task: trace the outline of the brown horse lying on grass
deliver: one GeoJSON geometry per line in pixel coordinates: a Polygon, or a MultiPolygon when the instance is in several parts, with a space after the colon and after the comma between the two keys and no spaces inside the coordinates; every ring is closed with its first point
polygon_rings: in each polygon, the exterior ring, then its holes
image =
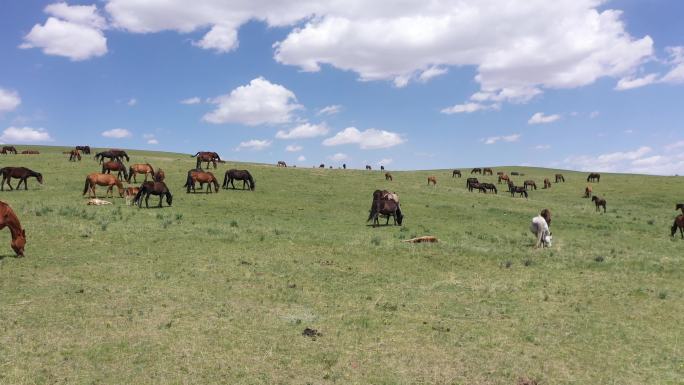
{"type": "Polygon", "coordinates": [[[4,202],[0,202],[0,231],[6,227],[9,227],[11,235],[11,246],[17,256],[24,257],[24,249],[26,242],[26,234],[24,229],[22,229],[20,222],[18,218],[10,206],[4,202]]]}
{"type": "Polygon", "coordinates": [[[20,180],[16,187],[18,190],[23,181],[26,191],[27,189],[27,179],[34,176],[41,185],[43,183],[43,179],[42,174],[29,169],[24,167],[5,167],[0,170],[0,174],[2,174],[2,181],[0,184],[0,190],[4,192],[4,184],[6,183],[10,188],[10,190],[14,190],[10,184],[11,178],[20,179],[20,180]]]}
{"type": "Polygon", "coordinates": [[[682,239],[684,239],[684,214],[681,214],[675,218],[673,225],[671,229],[671,236],[674,237],[676,233],[677,229],[679,229],[682,239]]]}
{"type": "Polygon", "coordinates": [[[592,200],[595,204],[596,210],[600,212],[600,207],[603,207],[604,211],[605,214],[606,210],[606,200],[597,196],[593,196],[592,199],[592,200]]]}
{"type": "Polygon", "coordinates": [[[40,154],[40,152],[36,150],[24,150],[20,153],[22,154],[35,155],[40,154]]]}
{"type": "Polygon", "coordinates": [[[168,206],[172,206],[172,196],[168,188],[164,182],[149,182],[143,182],[138,193],[134,199],[134,204],[137,204],[139,208],[141,208],[143,195],[145,198],[145,203],[147,208],[149,208],[149,199],[150,195],[156,195],[160,197],[158,207],[161,208],[162,206],[162,200],[165,196],[168,206]]]}
{"type": "Polygon", "coordinates": [[[192,188],[193,192],[196,192],[195,187],[195,183],[199,182],[202,186],[205,183],[209,184],[205,193],[211,193],[211,185],[214,184],[214,190],[218,193],[219,189],[219,185],[217,180],[213,173],[209,172],[201,171],[189,171],[187,177],[185,186],[187,189],[186,193],[190,193],[190,189],[192,188]]]}
{"type": "Polygon", "coordinates": [[[110,193],[113,199],[113,188],[115,185],[118,189],[120,197],[123,197],[123,186],[121,182],[114,176],[110,174],[92,173],[86,177],[85,182],[84,190],[82,195],[89,194],[88,196],[90,199],[92,193],[92,198],[96,198],[96,191],[95,193],[96,186],[107,186],[108,188],[106,192],[105,197],[110,193]]]}

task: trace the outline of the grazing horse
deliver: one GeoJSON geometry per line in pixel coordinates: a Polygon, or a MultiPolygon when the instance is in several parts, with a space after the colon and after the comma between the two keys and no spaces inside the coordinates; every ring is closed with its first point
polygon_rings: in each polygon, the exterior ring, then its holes
{"type": "Polygon", "coordinates": [[[681,208],[681,210],[684,215],[684,203],[678,203],[677,205],[676,203],[676,207],[675,210],[680,210],[681,208]]]}
{"type": "Polygon", "coordinates": [[[515,186],[511,183],[509,186],[509,190],[511,194],[512,197],[514,197],[516,193],[520,194],[521,198],[523,195],[526,199],[528,198],[528,194],[526,189],[522,186],[515,186]]]}
{"type": "Polygon", "coordinates": [[[372,167],[370,165],[366,165],[366,170],[372,170],[372,167]]]}
{"type": "Polygon", "coordinates": [[[346,167],[346,163],[342,165],[343,169],[345,169],[346,171],[347,165],[346,167]]]}
{"type": "Polygon", "coordinates": [[[474,178],[472,178],[476,180],[467,182],[467,187],[470,192],[473,192],[474,189],[480,189],[480,183],[476,181],[478,180],[474,178]]]}
{"type": "Polygon", "coordinates": [[[320,168],[325,168],[325,165],[324,164],[320,164],[319,167],[320,168]]]}
{"type": "Polygon", "coordinates": [[[495,185],[491,183],[480,183],[480,187],[481,189],[483,188],[487,190],[488,191],[492,191],[496,194],[498,194],[498,191],[495,185]]]}
{"type": "Polygon", "coordinates": [[[23,181],[26,191],[27,189],[27,179],[34,176],[41,185],[43,183],[43,179],[42,174],[29,169],[24,167],[5,167],[0,170],[1,175],[2,173],[2,183],[0,183],[0,190],[4,191],[5,182],[12,191],[13,189],[10,183],[12,178],[20,179],[16,187],[18,190],[23,181]]]}
{"type": "MultiPolygon", "coordinates": [[[[674,237],[676,233],[677,229],[679,229],[682,239],[684,239],[684,214],[681,214],[675,218],[674,222],[671,229],[671,236],[674,237]]],[[[0,221],[0,228],[2,228],[1,223],[0,221]]]]}
{"type": "Polygon", "coordinates": [[[453,170],[452,174],[452,178],[453,178],[457,176],[460,178],[461,178],[462,174],[461,176],[461,171],[459,170],[453,170]]]}
{"type": "Polygon", "coordinates": [[[483,168],[482,173],[484,175],[493,175],[493,170],[490,168],[483,168]]]}
{"type": "Polygon", "coordinates": [[[24,257],[24,249],[26,242],[26,235],[25,231],[21,226],[21,224],[17,216],[12,209],[7,203],[0,201],[0,230],[1,230],[8,226],[11,234],[11,246],[17,256],[24,257]]]}
{"type": "Polygon", "coordinates": [[[600,182],[600,177],[602,176],[598,173],[590,173],[587,178],[587,182],[600,182]]]}
{"type": "Polygon", "coordinates": [[[255,181],[251,175],[248,170],[243,170],[231,169],[225,172],[222,188],[227,189],[229,183],[235,190],[234,180],[243,180],[243,189],[244,191],[246,184],[252,192],[255,190],[255,181]]]}
{"type": "Polygon", "coordinates": [[[471,170],[471,174],[482,174],[482,169],[480,168],[474,168],[471,170]]]}
{"type": "Polygon", "coordinates": [[[434,185],[432,186],[436,186],[437,182],[436,177],[434,176],[428,176],[427,179],[427,183],[429,186],[431,182],[434,185]]]}
{"type": "Polygon", "coordinates": [[[373,220],[373,227],[379,226],[379,215],[383,215],[387,217],[386,225],[388,225],[390,216],[394,219],[394,225],[398,225],[401,226],[403,220],[403,216],[398,200],[398,196],[395,200],[389,197],[397,195],[384,191],[376,190],[373,194],[373,201],[367,221],[373,220]]]}
{"type": "Polygon", "coordinates": [[[385,171],[385,169],[383,165],[380,166],[381,171],[385,171]]]}
{"type": "Polygon", "coordinates": [[[277,163],[277,167],[287,167],[287,166],[286,162],[282,161],[278,161],[277,163]]]}
{"type": "Polygon", "coordinates": [[[117,177],[121,180],[129,180],[128,174],[126,170],[125,165],[118,160],[114,161],[108,161],[103,163],[102,168],[102,174],[109,174],[113,171],[117,171],[117,177]],[[123,173],[123,178],[121,177],[123,173]]]}
{"type": "Polygon", "coordinates": [[[600,207],[603,207],[604,211],[605,214],[606,210],[606,200],[597,196],[593,196],[591,200],[595,203],[596,211],[600,211],[600,207]]]}
{"type": "Polygon", "coordinates": [[[504,174],[498,176],[498,181],[497,183],[501,184],[503,180],[504,181],[507,183],[511,181],[510,180],[509,176],[504,173],[504,174]]]}
{"type": "Polygon", "coordinates": [[[161,208],[162,206],[162,200],[165,196],[168,206],[172,206],[172,195],[169,190],[167,186],[164,182],[155,182],[149,181],[147,182],[143,182],[138,193],[136,195],[134,199],[134,204],[137,204],[140,209],[142,205],[142,201],[143,195],[145,198],[145,203],[147,208],[149,208],[149,199],[150,195],[155,195],[159,196],[159,202],[158,207],[161,208]]]}
{"type": "Polygon", "coordinates": [[[104,163],[104,159],[107,158],[111,161],[119,161],[121,162],[124,157],[127,161],[129,160],[128,156],[124,151],[120,150],[111,150],[107,151],[100,152],[95,154],[94,158],[100,162],[98,163],[104,163]]]}
{"type": "Polygon", "coordinates": [[[154,179],[155,173],[153,167],[148,163],[143,164],[134,164],[129,167],[129,170],[127,180],[130,183],[131,178],[137,184],[136,175],[139,174],[144,174],[144,181],[148,181],[146,180],[149,173],[154,179]]]}
{"type": "Polygon", "coordinates": [[[86,145],[87,146],[76,146],[75,149],[83,152],[84,154],[88,155],[92,152],[91,151],[90,147],[86,145]]]}
{"type": "Polygon", "coordinates": [[[211,193],[211,186],[213,182],[215,192],[219,192],[219,185],[217,180],[213,173],[209,172],[201,171],[192,171],[188,173],[186,183],[183,187],[187,187],[187,193],[189,193],[191,188],[195,193],[195,183],[198,182],[202,185],[202,184],[207,183],[208,185],[206,193],[211,193]]]}
{"type": "Polygon", "coordinates": [[[163,170],[161,169],[157,169],[156,173],[154,174],[153,179],[156,182],[163,182],[165,178],[165,174],[163,170]]]}
{"type": "Polygon", "coordinates": [[[1,151],[0,153],[5,154],[10,153],[17,154],[17,151],[15,147],[13,146],[3,146],[1,151]]]}
{"type": "Polygon", "coordinates": [[[393,181],[393,179],[392,175],[388,172],[384,174],[386,175],[385,176],[386,180],[393,181]]]}
{"type": "Polygon", "coordinates": [[[210,168],[210,164],[211,162],[216,170],[217,166],[217,161],[221,162],[220,156],[216,152],[200,151],[190,157],[197,157],[196,169],[201,169],[202,162],[207,162],[207,168],[210,168]]]}
{"type": "Polygon", "coordinates": [[[534,190],[538,190],[537,189],[536,183],[532,180],[525,180],[524,183],[524,187],[527,189],[528,186],[532,187],[534,190]]]}
{"type": "Polygon", "coordinates": [[[496,175],[499,176],[503,175],[506,173],[502,171],[497,171],[496,175]]]}
{"type": "Polygon", "coordinates": [[[466,181],[466,188],[468,188],[469,187],[471,183],[479,183],[478,179],[473,177],[468,177],[466,181]]]}
{"type": "Polygon", "coordinates": [[[593,197],[592,196],[592,192],[593,194],[592,187],[590,186],[586,186],[585,191],[584,197],[587,198],[593,197]]]}
{"type": "Polygon", "coordinates": [[[36,150],[24,150],[20,153],[22,154],[35,155],[40,154],[40,152],[36,150]]]}
{"type": "Polygon", "coordinates": [[[78,150],[75,149],[68,152],[69,154],[69,161],[74,161],[72,162],[81,161],[81,155],[79,150],[78,150]]]}
{"type": "Polygon", "coordinates": [[[547,189],[551,188],[551,183],[549,179],[547,178],[545,178],[544,181],[544,185],[543,189],[547,189]]]}
{"type": "Polygon", "coordinates": [[[565,179],[563,175],[561,174],[555,174],[555,183],[564,182],[565,182],[565,179]]]}
{"type": "Polygon", "coordinates": [[[516,176],[523,175],[518,172],[514,171],[512,172],[511,173],[512,176],[516,176]]]}
{"type": "Polygon", "coordinates": [[[98,173],[90,173],[86,178],[83,192],[82,196],[89,192],[88,198],[92,192],[92,198],[96,198],[96,191],[95,193],[96,186],[107,186],[108,188],[106,192],[105,197],[110,193],[113,199],[113,187],[117,186],[120,197],[123,197],[123,193],[124,187],[119,179],[110,174],[98,173]]]}
{"type": "Polygon", "coordinates": [[[390,192],[387,190],[375,190],[373,193],[373,200],[379,200],[377,199],[387,200],[391,200],[399,204],[399,199],[398,195],[394,192],[390,192]]]}

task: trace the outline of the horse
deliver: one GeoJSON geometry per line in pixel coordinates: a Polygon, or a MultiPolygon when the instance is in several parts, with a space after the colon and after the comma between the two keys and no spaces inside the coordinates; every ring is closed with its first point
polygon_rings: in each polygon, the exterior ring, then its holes
{"type": "Polygon", "coordinates": [[[325,168],[325,165],[324,164],[320,164],[319,167],[320,168],[325,168]]]}
{"type": "Polygon", "coordinates": [[[222,188],[227,189],[229,183],[235,190],[234,180],[243,180],[243,189],[244,191],[246,184],[252,192],[255,190],[255,181],[251,175],[248,170],[241,170],[231,169],[225,172],[222,188]]]}
{"type": "Polygon", "coordinates": [[[35,155],[40,154],[40,152],[36,150],[24,150],[20,153],[26,155],[35,155]]]}
{"type": "Polygon", "coordinates": [[[156,182],[163,182],[165,178],[165,174],[163,170],[161,169],[157,169],[156,173],[154,174],[153,179],[156,182]]]}
{"type": "Polygon", "coordinates": [[[106,151],[100,152],[95,154],[94,158],[100,162],[98,163],[104,163],[104,159],[107,158],[111,160],[109,161],[122,161],[125,154],[125,157],[127,161],[129,160],[128,156],[124,151],[118,150],[116,150],[121,152],[116,152],[113,150],[108,150],[110,151],[106,151]],[[123,153],[124,155],[120,154],[123,153]]]}
{"type": "Polygon", "coordinates": [[[150,174],[154,179],[155,173],[153,167],[148,163],[143,164],[134,164],[129,167],[128,175],[127,180],[130,184],[131,177],[135,183],[137,183],[136,176],[138,174],[144,174],[145,178],[144,181],[147,181],[147,175],[150,174]]]}
{"type": "Polygon", "coordinates": [[[389,219],[391,216],[394,220],[394,225],[402,226],[403,216],[400,208],[399,203],[393,200],[383,199],[374,199],[371,208],[369,217],[367,221],[373,220],[373,227],[379,226],[379,215],[383,215],[387,217],[386,225],[390,224],[389,223],[389,219]]]}
{"type": "Polygon", "coordinates": [[[69,156],[69,161],[74,161],[72,162],[81,161],[81,155],[79,150],[75,149],[68,152],[69,156]]]}
{"type": "Polygon", "coordinates": [[[526,199],[528,198],[528,194],[526,189],[524,188],[526,187],[519,186],[515,186],[511,184],[510,186],[509,184],[509,190],[511,194],[512,197],[514,197],[516,193],[520,194],[521,198],[523,195],[526,199]]]}
{"type": "Polygon", "coordinates": [[[565,182],[565,179],[563,175],[561,174],[555,174],[555,183],[564,182],[565,182]]]}
{"type": "Polygon", "coordinates": [[[504,175],[506,173],[502,171],[497,171],[496,174],[498,176],[504,175]]]}
{"type": "Polygon", "coordinates": [[[387,190],[375,190],[373,193],[373,200],[379,200],[377,199],[387,200],[391,200],[399,204],[399,199],[398,195],[394,192],[390,192],[387,190]]]}
{"type": "Polygon", "coordinates": [[[501,181],[510,182],[510,180],[509,176],[504,173],[504,174],[498,176],[498,182],[496,182],[500,184],[503,182],[501,181]]]}
{"type": "Polygon", "coordinates": [[[592,199],[592,200],[595,204],[596,210],[598,212],[600,212],[600,207],[603,207],[604,211],[605,214],[606,210],[606,200],[597,196],[593,196],[592,199]]]}
{"type": "Polygon", "coordinates": [[[0,184],[0,191],[4,191],[5,182],[12,191],[13,189],[10,183],[12,178],[20,179],[16,187],[18,190],[23,181],[26,191],[27,189],[27,179],[34,176],[41,185],[43,183],[43,179],[42,174],[29,169],[24,167],[5,167],[0,169],[0,173],[2,174],[2,181],[0,184]]]}
{"type": "Polygon", "coordinates": [[[527,189],[528,186],[532,187],[534,190],[538,190],[537,189],[536,183],[532,180],[525,180],[524,183],[524,187],[527,189]]]}
{"type": "Polygon", "coordinates": [[[124,180],[128,181],[129,177],[124,164],[121,161],[118,160],[114,161],[108,161],[103,163],[102,168],[102,174],[109,174],[113,171],[117,171],[117,178],[123,181],[124,180]],[[121,177],[123,173],[123,178],[121,177]]]}
{"type": "MultiPolygon", "coordinates": [[[[92,198],[96,198],[96,191],[95,193],[96,186],[108,186],[105,197],[110,193],[113,199],[113,188],[115,185],[118,189],[120,197],[123,197],[123,186],[120,180],[116,177],[110,174],[98,173],[91,173],[86,177],[84,186],[83,195],[87,193],[92,193],[92,198]]],[[[87,196],[90,198],[90,194],[87,196]]]]}
{"type": "Polygon", "coordinates": [[[676,205],[675,211],[676,210],[682,209],[681,210],[684,215],[684,203],[679,203],[677,204],[676,205]]]}
{"type": "Polygon", "coordinates": [[[200,151],[190,157],[197,157],[196,169],[201,169],[201,162],[207,162],[207,168],[210,168],[210,164],[211,162],[216,170],[217,166],[217,161],[221,162],[220,156],[216,152],[200,151]]]}
{"type": "Polygon", "coordinates": [[[462,174],[461,176],[461,171],[459,170],[453,170],[452,174],[452,178],[453,178],[457,176],[460,178],[461,178],[462,174]]]}
{"type": "Polygon", "coordinates": [[[0,201],[0,230],[1,230],[8,226],[11,234],[11,246],[17,256],[22,257],[24,256],[24,249],[26,242],[26,235],[25,231],[21,226],[21,224],[17,216],[12,209],[7,203],[0,201]]]}
{"type": "Polygon", "coordinates": [[[367,165],[365,166],[366,170],[372,170],[372,167],[369,165],[367,165]]]}
{"type": "Polygon", "coordinates": [[[468,188],[471,183],[479,183],[478,179],[473,177],[468,177],[466,181],[466,188],[468,188]]]}
{"type": "Polygon", "coordinates": [[[345,169],[346,171],[347,165],[346,167],[346,163],[342,165],[343,169],[345,169]]]}
{"type": "Polygon", "coordinates": [[[478,174],[476,173],[482,174],[482,169],[480,168],[474,168],[471,170],[471,174],[478,174]]]}
{"type": "Polygon", "coordinates": [[[277,163],[277,167],[287,167],[287,166],[286,162],[282,161],[278,161],[277,163]]]}
{"type": "Polygon", "coordinates": [[[384,174],[386,175],[385,176],[386,180],[393,181],[393,179],[392,175],[388,172],[384,174]]]}
{"type": "Polygon", "coordinates": [[[544,185],[543,189],[547,189],[551,188],[551,183],[549,179],[547,178],[545,178],[544,181],[544,185]]]}
{"type": "Polygon", "coordinates": [[[523,175],[518,172],[514,171],[510,173],[512,174],[510,175],[514,176],[518,176],[523,175]]]}
{"type": "Polygon", "coordinates": [[[484,189],[486,190],[482,192],[492,191],[496,194],[498,194],[498,191],[495,185],[491,183],[480,183],[480,190],[484,189]]]}
{"type": "Polygon", "coordinates": [[[15,147],[13,146],[3,146],[1,152],[3,154],[11,153],[16,154],[17,154],[17,151],[15,147]]]}
{"type": "Polygon", "coordinates": [[[600,176],[602,176],[598,173],[590,173],[587,178],[587,182],[600,182],[600,176]]]}
{"type": "MultiPolygon", "coordinates": [[[[684,238],[684,214],[681,214],[675,218],[674,222],[671,229],[671,236],[674,237],[676,233],[677,229],[679,229],[679,230],[683,240],[684,238]]],[[[2,228],[2,224],[0,221],[0,228],[2,228]]]]}
{"type": "Polygon", "coordinates": [[[87,146],[76,146],[75,149],[83,152],[84,154],[88,155],[92,152],[91,151],[90,147],[86,145],[87,146]]]}
{"type": "Polygon", "coordinates": [[[490,168],[483,168],[482,173],[482,175],[493,175],[493,170],[490,168]]]}
{"type": "Polygon", "coordinates": [[[429,186],[431,182],[434,185],[432,186],[436,186],[437,182],[436,177],[434,176],[428,176],[427,179],[427,183],[429,186]]]}
{"type": "Polygon", "coordinates": [[[219,185],[217,180],[213,173],[209,172],[199,171],[192,171],[188,173],[186,184],[184,187],[187,187],[187,193],[189,193],[191,188],[195,193],[195,183],[198,182],[202,184],[207,183],[208,185],[206,193],[211,193],[211,185],[213,182],[215,192],[219,192],[219,185]]]}
{"type": "Polygon", "coordinates": [[[140,189],[139,187],[128,187],[124,189],[124,196],[126,203],[126,205],[130,205],[140,189]]]}
{"type": "Polygon", "coordinates": [[[467,187],[470,192],[473,192],[474,189],[480,189],[480,183],[476,181],[469,181],[467,187]]]}
{"type": "Polygon", "coordinates": [[[140,187],[140,189],[136,195],[133,202],[138,205],[140,209],[142,205],[142,199],[144,195],[146,208],[149,208],[149,199],[150,195],[156,195],[160,197],[158,207],[161,208],[162,206],[162,200],[165,196],[168,206],[171,206],[173,197],[169,190],[167,186],[164,182],[155,182],[149,181],[143,183],[140,187]]]}

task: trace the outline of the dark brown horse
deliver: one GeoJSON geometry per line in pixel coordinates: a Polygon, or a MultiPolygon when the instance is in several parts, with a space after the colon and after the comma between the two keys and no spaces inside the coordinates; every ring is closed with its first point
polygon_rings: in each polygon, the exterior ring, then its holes
{"type": "Polygon", "coordinates": [[[366,170],[372,170],[372,167],[370,165],[366,165],[366,170]]]}
{"type": "Polygon", "coordinates": [[[461,171],[459,170],[453,170],[452,174],[452,178],[453,178],[457,176],[460,178],[461,178],[462,174],[461,176],[461,171]]]}
{"type": "Polygon", "coordinates": [[[124,158],[127,161],[129,161],[129,157],[127,153],[123,150],[111,149],[111,150],[100,152],[95,154],[94,158],[100,162],[98,163],[104,163],[104,158],[110,159],[110,161],[123,161],[124,158]]]}
{"type": "Polygon", "coordinates": [[[490,168],[483,168],[482,173],[484,175],[493,175],[493,170],[490,168]]]}
{"type": "Polygon", "coordinates": [[[26,242],[26,234],[17,216],[12,209],[7,203],[0,201],[0,231],[6,227],[10,228],[11,238],[11,246],[17,256],[22,257],[24,256],[24,249],[26,242]]]}
{"type": "Polygon", "coordinates": [[[156,182],[163,182],[165,178],[165,174],[163,170],[161,169],[157,169],[157,170],[154,176],[153,175],[153,180],[156,182]]]}
{"type": "Polygon", "coordinates": [[[90,147],[86,145],[87,146],[76,146],[75,149],[83,152],[84,154],[88,155],[92,152],[91,151],[90,147]]]}
{"type": "Polygon", "coordinates": [[[432,186],[436,186],[437,182],[437,180],[435,176],[428,176],[427,179],[427,183],[429,186],[431,182],[434,185],[432,186]]]}
{"type": "Polygon", "coordinates": [[[68,152],[69,154],[69,161],[74,161],[72,162],[81,161],[81,157],[82,158],[79,150],[78,150],[75,149],[68,152]]]}
{"type": "Polygon", "coordinates": [[[471,183],[479,183],[478,179],[473,177],[468,177],[466,181],[466,188],[468,188],[471,183]]]}
{"type": "Polygon", "coordinates": [[[475,179],[473,180],[468,180],[467,183],[467,187],[470,192],[472,192],[476,189],[480,190],[480,184],[477,180],[476,178],[468,178],[471,179],[475,179]]]}
{"type": "Polygon", "coordinates": [[[681,214],[675,218],[674,222],[671,229],[671,236],[674,237],[676,233],[677,229],[679,229],[682,239],[684,239],[684,214],[681,214]]]}
{"type": "Polygon", "coordinates": [[[234,190],[235,188],[233,181],[238,180],[243,180],[243,191],[247,185],[251,191],[255,191],[255,181],[251,174],[250,174],[248,170],[243,170],[231,169],[225,172],[224,179],[222,186],[224,189],[228,189],[229,183],[234,190]]]}
{"type": "Polygon", "coordinates": [[[592,187],[590,186],[586,186],[585,188],[585,192],[584,196],[585,198],[589,198],[592,197],[592,192],[593,194],[592,187]]]}
{"type": "Polygon", "coordinates": [[[373,220],[372,225],[375,227],[379,226],[379,216],[382,215],[387,217],[386,225],[388,225],[391,216],[394,220],[394,225],[398,225],[401,226],[403,221],[403,215],[399,203],[390,199],[377,198],[376,194],[374,192],[374,197],[367,222],[373,220]]]}
{"type": "Polygon", "coordinates": [[[587,182],[600,182],[600,177],[602,176],[598,173],[590,173],[587,178],[587,182]]]}
{"type": "Polygon", "coordinates": [[[3,146],[1,150],[0,149],[0,153],[5,154],[10,153],[17,154],[17,151],[15,147],[13,146],[3,146]]]}
{"type": "Polygon", "coordinates": [[[386,180],[393,181],[393,179],[392,175],[388,172],[384,174],[386,175],[385,176],[386,180]]]}
{"type": "Polygon", "coordinates": [[[13,189],[10,182],[12,178],[19,179],[19,182],[15,188],[19,189],[23,181],[26,191],[27,189],[27,179],[34,176],[41,185],[43,183],[43,179],[42,174],[29,169],[24,167],[5,167],[0,170],[1,175],[2,173],[2,183],[0,183],[0,190],[4,190],[5,182],[12,191],[13,189]]]}
{"type": "Polygon", "coordinates": [[[191,188],[195,193],[195,183],[199,182],[202,186],[205,183],[209,184],[206,190],[206,193],[211,193],[211,186],[213,183],[215,192],[219,192],[219,185],[217,180],[213,173],[209,172],[201,171],[192,171],[188,173],[186,184],[183,186],[187,188],[186,192],[189,193],[191,188]]]}
{"type": "Polygon", "coordinates": [[[22,153],[20,154],[29,155],[36,155],[41,153],[37,150],[24,150],[20,152],[22,153]]]}
{"type": "Polygon", "coordinates": [[[149,208],[149,199],[150,195],[155,195],[159,196],[159,202],[158,207],[161,208],[162,206],[162,200],[165,196],[168,206],[171,206],[173,197],[169,190],[167,186],[164,182],[155,182],[149,181],[147,182],[143,182],[138,193],[134,199],[134,204],[137,204],[140,209],[142,202],[142,198],[145,197],[145,203],[147,208],[149,208]]]}
{"type": "Polygon", "coordinates": [[[320,164],[319,167],[320,168],[325,168],[325,165],[324,164],[320,164]]]}
{"type": "Polygon", "coordinates": [[[480,191],[485,192],[489,191],[491,192],[492,191],[496,194],[498,194],[498,191],[495,185],[491,183],[480,183],[479,186],[480,191]]]}
{"type": "Polygon", "coordinates": [[[204,151],[200,151],[190,157],[197,157],[196,169],[200,169],[203,162],[207,162],[207,168],[210,168],[210,163],[213,164],[214,168],[217,169],[217,161],[221,162],[220,156],[216,152],[204,151]]]}
{"type": "Polygon", "coordinates": [[[144,174],[145,180],[143,181],[147,181],[148,173],[154,178],[155,172],[153,168],[149,163],[143,164],[134,164],[129,167],[128,175],[127,180],[130,184],[131,178],[137,184],[136,175],[139,174],[144,174]]]}
{"type": "Polygon", "coordinates": [[[523,195],[526,199],[528,198],[528,194],[526,188],[522,186],[515,186],[512,182],[510,183],[509,184],[509,193],[510,191],[512,197],[514,197],[516,193],[520,194],[521,198],[523,195]]]}
{"type": "Polygon", "coordinates": [[[121,180],[128,180],[128,174],[126,168],[124,164],[117,160],[115,161],[108,161],[103,163],[102,168],[102,174],[109,174],[113,171],[117,171],[117,177],[121,180]]]}
{"type": "Polygon", "coordinates": [[[600,211],[600,207],[603,207],[604,211],[605,214],[606,210],[606,200],[597,196],[593,196],[591,200],[595,203],[596,211],[600,211]]]}
{"type": "Polygon", "coordinates": [[[532,180],[525,180],[524,183],[524,187],[527,188],[528,186],[533,188],[534,190],[538,190],[537,189],[536,183],[532,180]]]}
{"type": "Polygon", "coordinates": [[[474,168],[471,170],[471,174],[482,174],[482,169],[480,168],[474,168]]]}
{"type": "Polygon", "coordinates": [[[285,161],[278,161],[277,163],[277,167],[287,167],[287,165],[285,161]]]}
{"type": "Polygon", "coordinates": [[[551,183],[549,179],[547,178],[545,178],[544,181],[544,185],[543,189],[547,189],[551,188],[551,183]]]}
{"type": "Polygon", "coordinates": [[[96,186],[107,186],[108,188],[106,192],[105,197],[110,193],[113,198],[113,187],[115,186],[118,188],[119,196],[123,198],[123,192],[124,188],[120,180],[111,174],[91,173],[86,177],[85,182],[84,190],[82,195],[89,194],[88,197],[96,198],[96,186]]]}
{"type": "Polygon", "coordinates": [[[555,174],[555,183],[564,182],[565,182],[565,179],[563,175],[561,174],[555,174]]]}

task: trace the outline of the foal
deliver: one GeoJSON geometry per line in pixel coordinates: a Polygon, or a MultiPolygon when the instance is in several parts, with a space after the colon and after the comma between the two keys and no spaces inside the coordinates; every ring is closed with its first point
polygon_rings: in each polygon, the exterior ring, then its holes
{"type": "Polygon", "coordinates": [[[603,207],[604,211],[605,214],[606,210],[606,200],[597,196],[593,196],[592,199],[592,200],[595,204],[596,210],[600,212],[600,207],[603,207]]]}
{"type": "Polygon", "coordinates": [[[389,173],[385,173],[385,176],[386,180],[393,181],[393,178],[391,174],[389,173]]]}
{"type": "Polygon", "coordinates": [[[675,218],[675,220],[671,229],[671,236],[674,237],[678,228],[682,237],[683,240],[684,238],[684,214],[681,214],[675,218]]]}
{"type": "Polygon", "coordinates": [[[431,182],[434,185],[432,186],[436,186],[437,182],[437,181],[435,176],[429,176],[427,179],[427,183],[429,186],[431,182]]]}

